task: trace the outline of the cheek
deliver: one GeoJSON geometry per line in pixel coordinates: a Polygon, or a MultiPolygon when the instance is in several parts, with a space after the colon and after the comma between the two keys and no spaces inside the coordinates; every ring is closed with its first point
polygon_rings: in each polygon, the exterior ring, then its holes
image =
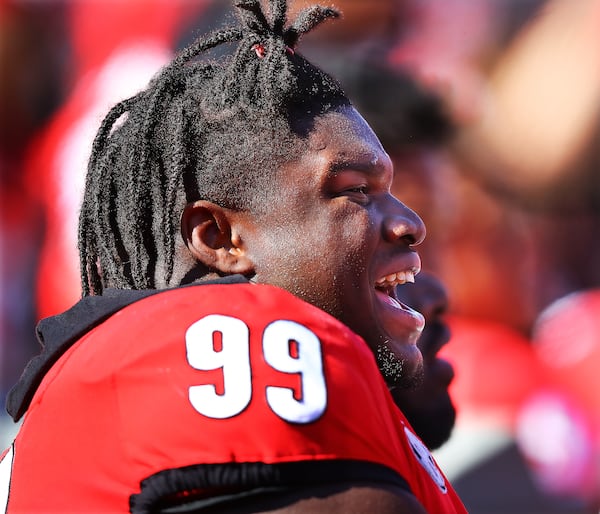
{"type": "Polygon", "coordinates": [[[334,257],[331,244],[334,239],[322,222],[322,218],[315,214],[309,224],[302,212],[295,211],[295,215],[285,213],[277,218],[270,218],[262,224],[260,230],[253,234],[248,246],[260,281],[272,283],[296,293],[301,290],[306,290],[310,283],[314,283],[313,288],[323,288],[333,271],[331,264],[334,257]]]}
{"type": "Polygon", "coordinates": [[[363,284],[369,258],[375,247],[375,230],[370,220],[368,211],[355,205],[336,205],[332,202],[304,203],[295,202],[287,205],[280,204],[276,210],[277,218],[266,216],[261,224],[258,236],[252,243],[253,256],[257,269],[257,280],[281,287],[337,317],[348,307],[345,303],[350,295],[354,297],[359,287],[363,284]]]}
{"type": "Polygon", "coordinates": [[[376,228],[365,212],[355,213],[356,214],[355,215],[339,221],[334,224],[333,234],[335,235],[335,250],[340,256],[345,255],[344,267],[352,267],[355,273],[362,273],[366,268],[367,263],[374,252],[376,245],[376,228]]]}

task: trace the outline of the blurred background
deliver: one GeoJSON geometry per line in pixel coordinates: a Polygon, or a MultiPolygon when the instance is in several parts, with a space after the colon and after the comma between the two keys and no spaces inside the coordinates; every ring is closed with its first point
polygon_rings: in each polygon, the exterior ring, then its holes
{"type": "MultiPolygon", "coordinates": [[[[444,281],[450,298],[449,322],[454,337],[443,351],[457,371],[450,390],[458,409],[457,425],[449,442],[435,454],[472,514],[598,513],[600,508],[600,90],[600,0],[324,0],[319,3],[340,8],[344,16],[306,36],[298,50],[338,77],[355,103],[380,136],[396,167],[395,194],[423,217],[429,232],[421,248],[423,268],[444,281]]],[[[80,297],[75,223],[91,141],[103,116],[112,104],[137,92],[172,55],[199,34],[228,23],[229,0],[0,0],[0,397],[4,397],[38,347],[34,332],[36,320],[65,310],[80,297]]],[[[2,414],[0,436],[6,445],[18,427],[2,414]]],[[[294,11],[314,2],[291,0],[294,11]]]]}

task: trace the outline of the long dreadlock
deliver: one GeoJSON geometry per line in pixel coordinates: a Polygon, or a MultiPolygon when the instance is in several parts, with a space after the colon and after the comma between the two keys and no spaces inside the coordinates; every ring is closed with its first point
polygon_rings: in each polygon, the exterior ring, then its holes
{"type": "Polygon", "coordinates": [[[79,248],[83,295],[100,294],[106,286],[137,289],[164,287],[173,275],[180,208],[186,202],[206,198],[228,208],[241,209],[256,208],[268,183],[269,173],[290,157],[291,151],[301,138],[307,125],[298,123],[338,105],[347,104],[348,100],[335,81],[294,52],[299,38],[327,19],[339,16],[334,9],[314,6],[302,11],[291,25],[287,26],[287,0],[269,0],[269,13],[263,12],[259,0],[234,0],[240,26],[223,29],[195,41],[162,69],[145,90],[113,107],[103,121],[93,143],[79,223],[79,248]],[[239,42],[233,55],[220,61],[193,61],[197,57],[220,44],[239,42]]]}

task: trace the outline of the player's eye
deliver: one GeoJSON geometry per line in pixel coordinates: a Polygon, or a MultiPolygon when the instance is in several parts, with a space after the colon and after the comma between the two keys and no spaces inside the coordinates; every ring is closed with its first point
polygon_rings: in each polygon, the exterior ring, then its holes
{"type": "Polygon", "coordinates": [[[354,201],[358,203],[363,205],[368,203],[369,199],[369,187],[366,185],[360,185],[346,188],[340,192],[340,196],[345,196],[354,201]]]}
{"type": "Polygon", "coordinates": [[[355,193],[367,195],[368,193],[368,189],[366,185],[362,185],[362,186],[353,187],[346,190],[345,192],[355,193]]]}

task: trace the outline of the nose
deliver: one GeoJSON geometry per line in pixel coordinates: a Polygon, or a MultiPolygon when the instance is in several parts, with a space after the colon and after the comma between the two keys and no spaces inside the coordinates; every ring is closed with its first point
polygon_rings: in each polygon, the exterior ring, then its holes
{"type": "Polygon", "coordinates": [[[397,200],[393,200],[398,204],[394,206],[393,212],[390,212],[385,216],[383,226],[383,236],[385,240],[394,243],[402,242],[411,246],[420,244],[424,240],[426,233],[426,228],[424,223],[420,217],[411,209],[397,200]]]}

